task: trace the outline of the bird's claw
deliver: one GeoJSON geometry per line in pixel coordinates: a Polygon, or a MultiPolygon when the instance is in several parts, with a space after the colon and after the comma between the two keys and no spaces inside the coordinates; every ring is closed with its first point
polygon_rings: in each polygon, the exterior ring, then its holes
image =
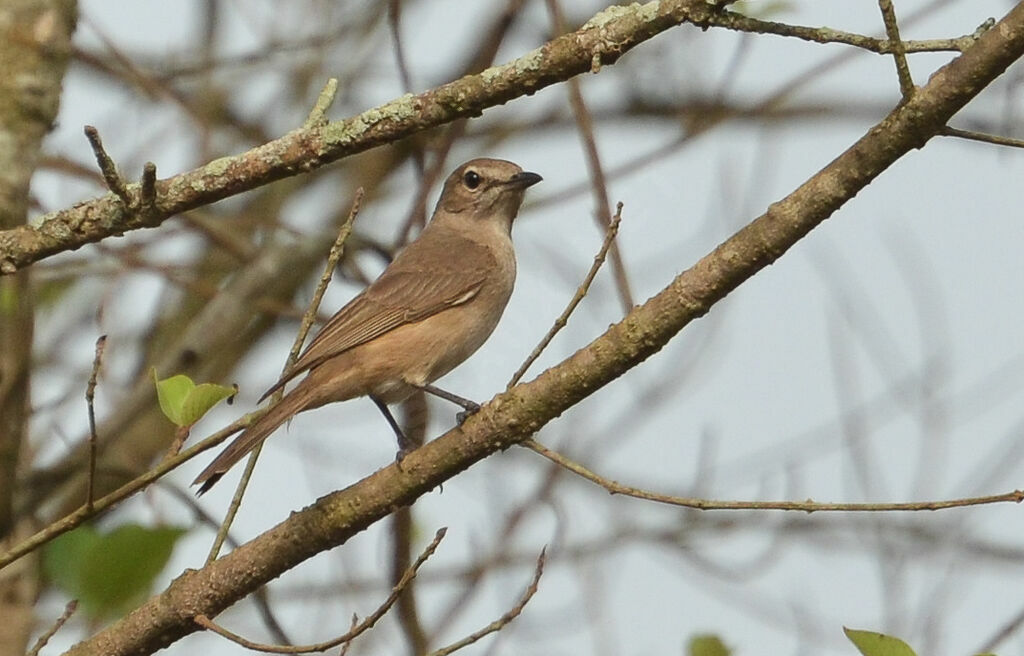
{"type": "Polygon", "coordinates": [[[457,423],[460,427],[470,416],[480,411],[481,407],[480,404],[472,403],[472,405],[457,413],[456,416],[457,423]]]}
{"type": "Polygon", "coordinates": [[[395,463],[399,471],[403,471],[402,468],[402,463],[406,456],[414,450],[414,447],[411,448],[407,446],[403,446],[396,452],[395,459],[395,463]]]}

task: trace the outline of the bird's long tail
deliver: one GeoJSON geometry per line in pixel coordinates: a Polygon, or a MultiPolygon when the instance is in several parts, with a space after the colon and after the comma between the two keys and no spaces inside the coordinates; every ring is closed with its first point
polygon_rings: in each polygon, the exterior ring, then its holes
{"type": "Polygon", "coordinates": [[[300,385],[275,405],[271,406],[267,413],[262,416],[247,428],[202,471],[193,482],[193,485],[202,484],[196,495],[201,495],[208,491],[229,469],[266,439],[280,426],[297,413],[305,409],[307,398],[305,386],[300,385]]]}

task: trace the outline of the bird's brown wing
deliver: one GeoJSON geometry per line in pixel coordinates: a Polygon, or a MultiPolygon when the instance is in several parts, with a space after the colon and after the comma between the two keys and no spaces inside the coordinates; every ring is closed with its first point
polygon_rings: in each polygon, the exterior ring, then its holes
{"type": "Polygon", "coordinates": [[[494,265],[494,257],[487,248],[475,242],[457,238],[453,234],[452,239],[419,241],[413,243],[399,255],[376,281],[336,313],[324,326],[285,375],[262,396],[261,401],[296,376],[343,352],[369,341],[403,325],[420,321],[446,309],[468,302],[480,291],[487,273],[494,265]]]}

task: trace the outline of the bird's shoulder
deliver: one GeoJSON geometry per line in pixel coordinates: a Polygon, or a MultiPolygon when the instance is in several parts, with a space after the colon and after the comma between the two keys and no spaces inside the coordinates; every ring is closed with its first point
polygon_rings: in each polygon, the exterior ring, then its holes
{"type": "Polygon", "coordinates": [[[378,278],[334,315],[308,345],[285,378],[289,379],[339,354],[406,324],[420,321],[446,309],[468,302],[478,293],[496,262],[495,255],[487,245],[468,239],[454,231],[446,231],[442,229],[415,241],[401,251],[378,278]]]}
{"type": "Polygon", "coordinates": [[[402,250],[385,270],[363,293],[362,303],[378,303],[385,307],[401,306],[419,312],[436,304],[448,304],[480,285],[494,268],[497,261],[493,248],[465,236],[457,231],[438,226],[402,250]]]}

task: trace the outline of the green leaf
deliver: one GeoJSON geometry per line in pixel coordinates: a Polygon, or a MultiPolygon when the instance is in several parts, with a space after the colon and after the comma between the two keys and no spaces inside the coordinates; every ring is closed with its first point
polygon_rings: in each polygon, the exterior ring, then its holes
{"type": "Polygon", "coordinates": [[[82,610],[90,616],[98,619],[116,617],[128,611],[147,596],[157,575],[161,572],[171,555],[176,541],[185,533],[184,529],[173,527],[148,528],[137,524],[126,524],[104,534],[87,524],[59,537],[45,548],[43,558],[44,571],[51,580],[72,597],[78,599],[82,610]]]}
{"type": "Polygon", "coordinates": [[[13,281],[13,276],[10,283],[4,284],[0,284],[0,316],[11,316],[16,312],[18,305],[18,295],[17,288],[13,281]]]}
{"type": "Polygon", "coordinates": [[[688,656],[729,656],[731,652],[717,635],[710,634],[696,635],[690,639],[687,652],[688,656]]]}
{"type": "Polygon", "coordinates": [[[157,391],[158,400],[162,411],[167,418],[179,427],[190,427],[200,419],[215,405],[235,393],[234,388],[211,383],[204,383],[197,386],[188,376],[179,374],[160,381],[154,368],[152,372],[157,391]]]}
{"type": "Polygon", "coordinates": [[[57,537],[44,548],[43,557],[43,569],[46,577],[73,597],[77,597],[82,587],[82,570],[80,565],[85,559],[87,554],[100,539],[92,525],[83,525],[75,529],[57,537]]]}
{"type": "Polygon", "coordinates": [[[849,639],[854,643],[863,656],[916,656],[915,652],[904,642],[898,638],[875,632],[849,629],[844,627],[844,631],[849,639]]]}
{"type": "Polygon", "coordinates": [[[200,419],[214,406],[221,401],[235,394],[234,388],[212,383],[204,383],[195,387],[185,400],[182,409],[182,417],[186,425],[192,426],[200,419]]]}
{"type": "Polygon", "coordinates": [[[37,308],[44,308],[48,309],[57,306],[68,294],[74,288],[74,279],[70,277],[66,278],[58,278],[41,282],[35,281],[32,297],[33,304],[37,308]]]}

